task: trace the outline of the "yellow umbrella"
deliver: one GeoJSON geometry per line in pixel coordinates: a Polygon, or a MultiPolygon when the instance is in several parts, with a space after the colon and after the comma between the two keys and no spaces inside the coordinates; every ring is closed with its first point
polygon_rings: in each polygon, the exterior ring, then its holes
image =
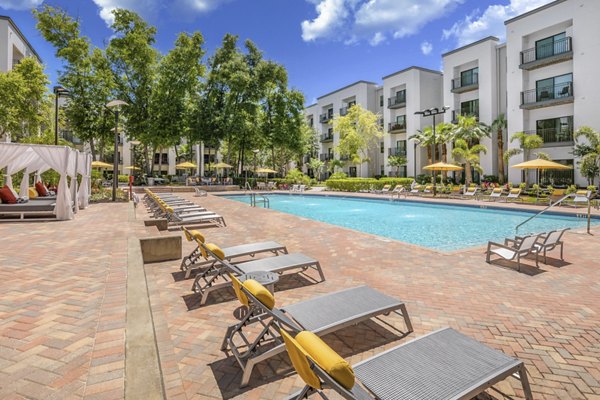
{"type": "Polygon", "coordinates": [[[433,171],[458,171],[463,170],[463,167],[456,165],[442,162],[438,162],[438,163],[433,164],[423,167],[423,169],[433,171]]]}
{"type": "Polygon", "coordinates": [[[99,169],[106,168],[112,168],[113,166],[114,165],[110,164],[100,161],[93,161],[91,164],[92,168],[101,168],[99,169]]]}
{"type": "Polygon", "coordinates": [[[138,171],[142,169],[136,166],[128,166],[124,168],[127,170],[129,170],[138,171]]]}
{"type": "Polygon", "coordinates": [[[194,168],[198,167],[194,164],[190,162],[184,162],[176,165],[176,169],[188,169],[194,168]]]}
{"type": "Polygon", "coordinates": [[[547,160],[541,159],[535,159],[525,162],[521,163],[511,166],[511,168],[526,169],[557,169],[564,170],[571,169],[574,167],[547,160]]]}
{"type": "Polygon", "coordinates": [[[233,168],[232,166],[228,164],[223,162],[219,162],[219,163],[212,165],[211,168],[219,169],[224,168],[233,168]]]}
{"type": "Polygon", "coordinates": [[[256,170],[256,173],[267,173],[265,174],[272,173],[276,173],[278,172],[272,169],[266,168],[260,168],[256,170]]]}

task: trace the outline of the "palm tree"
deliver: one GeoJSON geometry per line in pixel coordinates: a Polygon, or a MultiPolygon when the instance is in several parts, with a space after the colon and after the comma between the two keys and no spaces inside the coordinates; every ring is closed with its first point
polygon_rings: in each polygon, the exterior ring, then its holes
{"type": "MultiPolygon", "coordinates": [[[[417,133],[413,135],[407,139],[412,140],[421,147],[426,147],[427,150],[428,164],[431,164],[432,158],[432,154],[431,147],[433,140],[432,132],[431,128],[426,128],[422,131],[417,129],[417,133]]],[[[416,175],[416,170],[415,173],[416,175]]]]}
{"type": "Polygon", "coordinates": [[[457,161],[465,164],[465,184],[468,186],[472,181],[472,175],[471,168],[477,171],[481,174],[483,171],[480,165],[480,153],[487,153],[487,148],[483,145],[479,144],[471,145],[464,139],[455,139],[454,146],[452,153],[453,158],[457,161]]]}
{"type": "Polygon", "coordinates": [[[587,178],[589,183],[593,185],[595,177],[600,173],[600,133],[589,127],[583,126],[575,132],[574,136],[576,141],[576,144],[573,153],[576,157],[581,157],[581,161],[579,161],[581,173],[587,178]],[[586,139],[588,143],[579,143],[578,139],[582,137],[586,139]]]}
{"type": "Polygon", "coordinates": [[[491,129],[497,133],[497,137],[498,159],[498,174],[499,182],[504,183],[505,179],[504,170],[505,167],[504,162],[504,131],[507,127],[507,121],[505,117],[505,114],[501,113],[491,124],[491,129]]]}
{"type": "Polygon", "coordinates": [[[328,164],[328,170],[333,173],[337,172],[336,171],[336,168],[338,168],[342,169],[345,165],[346,164],[342,161],[338,159],[332,159],[334,160],[330,160],[328,164]]]}
{"type": "Polygon", "coordinates": [[[312,170],[315,178],[320,181],[321,177],[322,170],[325,164],[324,162],[317,158],[311,158],[311,159],[308,163],[309,166],[312,170]]]}
{"type": "Polygon", "coordinates": [[[403,156],[389,156],[388,159],[388,166],[397,168],[396,169],[396,177],[400,176],[399,175],[399,171],[400,167],[406,165],[407,163],[407,158],[403,156]]]}
{"type": "MultiPolygon", "coordinates": [[[[528,161],[531,151],[542,146],[544,142],[541,136],[534,134],[527,134],[523,132],[517,132],[511,136],[511,143],[516,140],[520,141],[519,142],[519,148],[512,148],[507,150],[503,155],[504,161],[508,164],[509,160],[514,156],[523,153],[524,155],[524,161],[528,161]]],[[[527,183],[527,174],[523,171],[524,178],[524,182],[527,183]]]]}

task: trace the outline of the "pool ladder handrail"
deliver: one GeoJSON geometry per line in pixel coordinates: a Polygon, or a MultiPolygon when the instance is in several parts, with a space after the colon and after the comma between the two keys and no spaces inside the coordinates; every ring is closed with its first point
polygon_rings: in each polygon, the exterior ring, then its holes
{"type": "Polygon", "coordinates": [[[256,191],[251,191],[250,194],[250,205],[253,207],[257,207],[257,203],[262,203],[264,208],[270,208],[270,201],[268,197],[260,193],[254,192],[256,191]],[[261,197],[258,200],[257,197],[261,197]]]}
{"type": "MultiPolygon", "coordinates": [[[[565,200],[571,197],[576,198],[576,193],[571,193],[566,195],[557,201],[550,204],[542,210],[536,214],[528,218],[524,221],[515,227],[515,232],[518,233],[519,228],[523,225],[541,215],[553,207],[561,203],[565,200]]],[[[587,201],[588,208],[587,219],[587,232],[590,233],[590,232],[591,206],[590,198],[588,196],[587,201]]]]}

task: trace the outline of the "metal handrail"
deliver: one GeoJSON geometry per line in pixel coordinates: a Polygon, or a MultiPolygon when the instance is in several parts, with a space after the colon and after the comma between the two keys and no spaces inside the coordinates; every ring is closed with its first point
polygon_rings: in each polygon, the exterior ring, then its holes
{"type": "MultiPolygon", "coordinates": [[[[557,201],[549,205],[538,213],[530,217],[515,227],[515,232],[518,233],[518,229],[523,225],[539,216],[551,208],[561,203],[568,198],[572,197],[576,197],[576,193],[571,193],[566,195],[557,201]]],[[[590,200],[591,199],[587,198],[588,210],[588,215],[587,217],[588,221],[588,225],[587,229],[589,234],[590,228],[590,219],[591,215],[590,204],[590,200]]]]}

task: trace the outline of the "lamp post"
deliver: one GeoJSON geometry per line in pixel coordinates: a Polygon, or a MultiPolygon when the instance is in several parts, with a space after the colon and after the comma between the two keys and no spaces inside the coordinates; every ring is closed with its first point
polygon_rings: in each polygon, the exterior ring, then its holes
{"type": "Polygon", "coordinates": [[[53,92],[55,96],[55,137],[54,144],[58,146],[58,137],[59,115],[59,111],[58,113],[59,105],[59,99],[61,96],[68,97],[70,94],[68,90],[61,86],[54,86],[53,91],[53,92]]]}
{"type": "Polygon", "coordinates": [[[115,117],[114,140],[114,148],[113,171],[113,180],[112,197],[112,201],[115,202],[116,200],[116,195],[118,184],[118,153],[119,135],[118,128],[119,112],[121,107],[129,105],[125,101],[119,100],[113,100],[105,105],[108,109],[114,113],[115,117]],[[114,108],[114,111],[111,110],[114,108]]]}
{"type": "MultiPolygon", "coordinates": [[[[432,135],[432,164],[435,164],[436,160],[436,152],[437,148],[436,137],[436,115],[443,114],[451,107],[445,106],[441,108],[436,107],[415,112],[416,115],[420,115],[423,117],[433,116],[432,135]]],[[[433,172],[433,196],[436,197],[437,178],[435,169],[433,172]]]]}
{"type": "MultiPolygon", "coordinates": [[[[135,179],[136,164],[135,159],[135,147],[141,143],[142,142],[135,140],[133,140],[129,142],[129,143],[131,151],[131,157],[132,175],[135,179]]],[[[130,181],[130,200],[133,200],[133,194],[132,189],[133,183],[131,178],[130,181]]]]}

